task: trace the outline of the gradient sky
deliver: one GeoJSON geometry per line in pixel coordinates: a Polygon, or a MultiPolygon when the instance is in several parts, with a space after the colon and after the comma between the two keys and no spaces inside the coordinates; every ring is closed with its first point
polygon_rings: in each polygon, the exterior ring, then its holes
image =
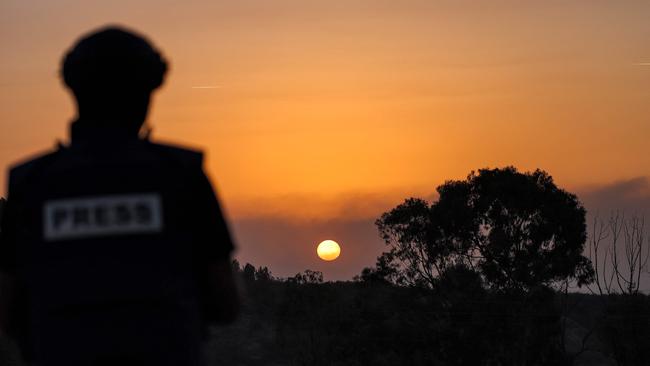
{"type": "Polygon", "coordinates": [[[312,0],[174,1],[2,0],[0,8],[0,167],[67,139],[67,125],[74,116],[74,106],[57,75],[61,57],[81,34],[105,24],[122,24],[148,35],[169,59],[172,67],[165,85],[155,96],[149,122],[154,128],[154,138],[203,148],[207,154],[206,169],[214,180],[239,241],[238,259],[268,266],[276,275],[287,276],[307,268],[324,271],[326,279],[348,279],[373,261],[383,248],[372,222],[383,212],[410,195],[431,198],[436,186],[448,179],[460,179],[477,168],[515,165],[522,170],[545,169],[561,187],[580,194],[589,210],[621,208],[650,211],[650,1],[466,1],[312,0]],[[342,256],[332,264],[318,261],[315,254],[316,243],[327,238],[341,242],[342,256]]]}

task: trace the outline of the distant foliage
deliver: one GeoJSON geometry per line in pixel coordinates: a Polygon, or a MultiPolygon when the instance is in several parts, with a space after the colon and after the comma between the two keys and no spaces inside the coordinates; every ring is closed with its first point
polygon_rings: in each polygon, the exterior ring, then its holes
{"type": "Polygon", "coordinates": [[[647,270],[650,259],[650,233],[645,224],[645,216],[634,214],[626,216],[624,212],[615,211],[611,213],[607,220],[603,220],[598,214],[594,215],[591,234],[589,238],[589,255],[594,265],[595,279],[595,285],[588,288],[593,292],[602,295],[626,294],[631,295],[638,294],[642,285],[643,280],[648,278],[643,274],[650,274],[647,270]]]}
{"type": "Polygon", "coordinates": [[[236,260],[232,260],[232,265],[233,273],[240,275],[246,282],[251,283],[257,281],[270,281],[274,279],[270,270],[265,266],[261,266],[256,269],[254,265],[246,263],[242,270],[240,263],[236,260]]]}
{"type": "Polygon", "coordinates": [[[637,214],[627,215],[623,212],[614,211],[605,220],[597,214],[593,217],[592,231],[589,240],[589,256],[594,264],[595,278],[594,284],[589,287],[592,293],[601,295],[597,297],[603,310],[590,324],[589,332],[583,337],[583,345],[596,340],[604,342],[609,348],[607,354],[619,365],[650,365],[650,297],[641,293],[642,282],[647,279],[647,269],[650,258],[650,234],[645,224],[645,217],[637,214]]]}
{"type": "Polygon", "coordinates": [[[315,271],[307,269],[301,273],[299,273],[294,276],[287,279],[288,282],[299,284],[319,284],[323,283],[323,273],[319,271],[315,271]]]}
{"type": "Polygon", "coordinates": [[[269,281],[273,279],[273,277],[270,271],[266,266],[262,267],[260,266],[255,272],[255,280],[258,281],[269,281]]]}
{"type": "Polygon", "coordinates": [[[558,188],[547,173],[540,170],[530,173],[520,173],[513,166],[501,169],[483,169],[471,174],[464,181],[449,181],[437,188],[439,199],[431,204],[423,200],[411,198],[383,215],[376,223],[382,236],[389,248],[378,260],[374,269],[368,269],[361,276],[368,279],[380,277],[391,283],[434,289],[440,277],[450,268],[461,265],[479,272],[486,285],[494,289],[527,291],[541,285],[547,285],[571,279],[582,285],[593,281],[593,270],[590,260],[582,255],[586,239],[585,211],[576,196],[558,188]]]}
{"type": "Polygon", "coordinates": [[[603,231],[610,231],[612,243],[607,250],[606,237],[598,236],[590,242],[594,262],[611,263],[615,272],[602,272],[582,255],[586,240],[585,211],[576,196],[557,187],[546,172],[521,173],[512,167],[502,169],[482,169],[460,181],[450,181],[438,187],[439,199],[434,202],[411,198],[381,216],[376,223],[388,250],[377,258],[375,266],[363,269],[353,282],[323,282],[322,272],[307,270],[285,280],[273,278],[266,268],[246,264],[241,272],[247,283],[250,304],[245,307],[252,324],[240,341],[244,347],[250,344],[249,337],[258,337],[265,347],[259,362],[234,362],[230,364],[327,365],[445,365],[505,365],[650,365],[650,297],[638,292],[640,272],[646,268],[647,252],[643,223],[638,219],[623,221],[614,220],[603,231]],[[598,296],[568,293],[569,283],[584,285],[593,282],[601,290],[598,296]],[[621,243],[621,256],[610,249],[621,243]]]}
{"type": "Polygon", "coordinates": [[[446,366],[575,365],[604,366],[649,364],[650,297],[640,294],[633,297],[616,295],[610,307],[601,302],[603,297],[583,294],[567,294],[569,312],[564,312],[560,304],[565,296],[542,286],[523,292],[495,291],[484,286],[482,275],[462,265],[449,267],[439,279],[435,289],[397,286],[384,281],[301,283],[288,279],[276,279],[247,283],[243,314],[236,324],[228,328],[216,328],[208,348],[214,360],[210,365],[267,365],[354,366],[373,365],[400,366],[439,365],[446,366]],[[567,342],[576,351],[582,347],[583,336],[589,334],[585,353],[568,355],[562,343],[567,342]],[[562,320],[569,316],[570,329],[563,338],[562,320]],[[590,333],[605,314],[606,321],[590,333]]]}
{"type": "Polygon", "coordinates": [[[242,275],[245,281],[250,282],[256,281],[255,280],[255,274],[256,270],[254,266],[247,262],[242,271],[242,275]]]}
{"type": "Polygon", "coordinates": [[[378,259],[374,267],[364,269],[357,279],[371,286],[382,284],[417,289],[423,292],[431,313],[422,313],[422,327],[427,328],[432,345],[437,351],[433,358],[443,365],[567,365],[574,359],[566,352],[561,316],[562,311],[550,286],[574,280],[580,287],[593,281],[594,271],[590,260],[582,255],[586,240],[585,211],[576,196],[557,187],[546,172],[519,173],[513,166],[501,169],[485,169],[470,173],[465,180],[447,182],[437,188],[440,197],[433,204],[421,199],[411,198],[381,216],[375,223],[388,248],[378,259]]]}

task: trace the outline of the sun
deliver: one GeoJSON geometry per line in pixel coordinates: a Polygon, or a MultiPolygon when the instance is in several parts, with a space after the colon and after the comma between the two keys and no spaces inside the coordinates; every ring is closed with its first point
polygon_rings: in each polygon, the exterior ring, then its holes
{"type": "Polygon", "coordinates": [[[318,257],[326,261],[332,261],[338,258],[340,254],[341,250],[339,244],[332,240],[324,240],[318,245],[317,250],[318,257]]]}

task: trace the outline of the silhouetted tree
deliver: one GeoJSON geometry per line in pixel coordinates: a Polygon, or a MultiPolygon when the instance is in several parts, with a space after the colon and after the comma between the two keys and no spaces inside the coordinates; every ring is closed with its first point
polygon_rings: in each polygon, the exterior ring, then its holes
{"type": "Polygon", "coordinates": [[[392,256],[385,254],[378,258],[375,267],[367,267],[363,269],[360,275],[355,277],[356,281],[369,282],[396,283],[403,284],[408,282],[400,276],[399,267],[395,262],[391,260],[392,256]]]}
{"type": "Polygon", "coordinates": [[[270,271],[266,266],[262,267],[260,266],[255,272],[255,280],[258,281],[269,281],[273,279],[273,278],[270,271]]]}
{"type": "Polygon", "coordinates": [[[256,270],[254,266],[247,262],[243,269],[243,276],[244,280],[248,282],[251,282],[255,281],[255,274],[256,270]]]}
{"type": "Polygon", "coordinates": [[[293,277],[289,278],[288,281],[293,283],[300,284],[318,284],[323,283],[323,273],[319,271],[315,271],[307,269],[307,270],[297,274],[293,277]]]}
{"type": "Polygon", "coordinates": [[[611,356],[620,365],[637,365],[650,363],[650,297],[639,292],[643,278],[642,273],[646,269],[650,255],[650,235],[646,230],[644,217],[636,215],[627,216],[620,212],[613,212],[605,221],[598,215],[594,216],[589,243],[589,255],[594,264],[595,276],[595,286],[590,286],[591,293],[598,294],[604,310],[592,323],[583,343],[594,335],[606,341],[611,352],[611,356]]]}
{"type": "Polygon", "coordinates": [[[601,295],[616,294],[638,294],[643,278],[642,274],[647,267],[650,256],[650,235],[645,226],[645,217],[636,215],[628,216],[620,212],[613,212],[605,222],[597,214],[593,217],[592,232],[589,239],[589,255],[594,265],[595,277],[595,289],[588,287],[593,292],[601,295]]]}
{"type": "Polygon", "coordinates": [[[513,166],[501,169],[480,169],[477,174],[473,172],[464,181],[449,181],[437,188],[439,199],[430,205],[424,200],[411,198],[383,215],[376,223],[382,237],[390,248],[378,260],[375,270],[393,283],[433,288],[439,278],[448,268],[460,265],[477,270],[487,285],[494,289],[529,290],[534,287],[572,279],[576,279],[579,286],[593,281],[593,271],[590,260],[582,255],[586,237],[585,211],[576,196],[558,188],[547,173],[540,170],[530,173],[520,173],[513,166]]]}

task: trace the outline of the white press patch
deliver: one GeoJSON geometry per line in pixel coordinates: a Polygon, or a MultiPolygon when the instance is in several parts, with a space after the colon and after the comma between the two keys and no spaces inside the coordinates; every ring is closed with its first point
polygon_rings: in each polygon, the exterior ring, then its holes
{"type": "Polygon", "coordinates": [[[117,195],[55,200],[45,202],[43,210],[44,220],[44,240],[50,241],[108,236],[126,234],[144,234],[161,232],[163,228],[162,209],[162,201],[159,195],[154,193],[138,193],[140,194],[117,195]]]}

